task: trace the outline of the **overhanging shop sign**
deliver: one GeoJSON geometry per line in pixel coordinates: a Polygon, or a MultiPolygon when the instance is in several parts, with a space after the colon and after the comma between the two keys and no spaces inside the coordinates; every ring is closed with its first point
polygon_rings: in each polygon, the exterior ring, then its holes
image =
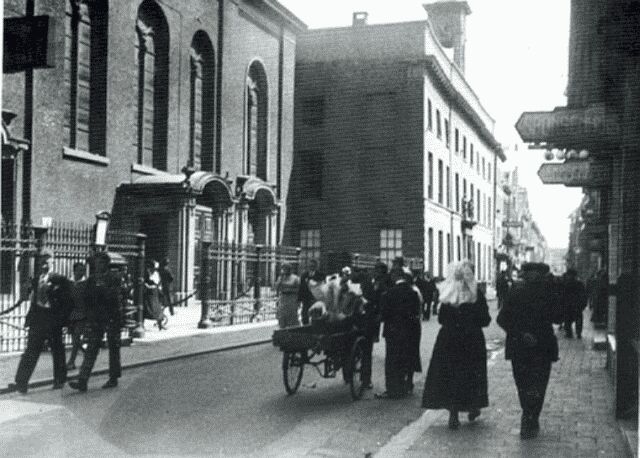
{"type": "Polygon", "coordinates": [[[605,187],[607,184],[608,176],[605,166],[593,163],[592,161],[571,161],[562,163],[543,163],[538,171],[538,175],[544,184],[561,184],[570,187],[605,187]]]}
{"type": "Polygon", "coordinates": [[[531,143],[549,143],[560,147],[576,149],[610,145],[619,142],[620,128],[617,115],[608,113],[603,105],[598,104],[583,108],[576,108],[558,107],[549,112],[523,112],[517,122],[515,127],[524,142],[531,143]]]}

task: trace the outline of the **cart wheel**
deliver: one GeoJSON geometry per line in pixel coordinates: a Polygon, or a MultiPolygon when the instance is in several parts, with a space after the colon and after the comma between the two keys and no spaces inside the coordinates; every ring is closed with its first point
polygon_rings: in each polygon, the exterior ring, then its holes
{"type": "Polygon", "coordinates": [[[287,393],[291,395],[297,392],[302,380],[305,361],[304,355],[300,352],[284,352],[283,357],[283,365],[282,363],[284,385],[287,393]]]}
{"type": "Polygon", "coordinates": [[[351,348],[349,364],[349,380],[351,392],[353,400],[360,400],[364,391],[364,386],[362,378],[362,368],[364,353],[364,347],[365,341],[364,337],[358,337],[351,348]]]}

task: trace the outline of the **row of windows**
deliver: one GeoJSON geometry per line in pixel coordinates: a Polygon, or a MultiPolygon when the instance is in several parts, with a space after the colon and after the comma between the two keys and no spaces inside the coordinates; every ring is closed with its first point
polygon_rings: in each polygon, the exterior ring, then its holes
{"type": "MultiPolygon", "coordinates": [[[[484,180],[491,182],[492,176],[491,161],[481,157],[480,152],[475,150],[473,143],[469,142],[469,163],[471,168],[476,169],[477,173],[481,175],[484,180]]],[[[467,161],[467,137],[462,135],[462,148],[461,145],[459,128],[454,128],[454,151],[456,155],[462,153],[462,157],[465,162],[467,161]]],[[[436,108],[435,113],[435,125],[436,135],[438,139],[442,139],[443,134],[442,121],[442,116],[440,110],[436,108]]],[[[427,127],[429,131],[434,131],[433,114],[433,105],[431,100],[427,98],[427,127]]],[[[448,119],[444,118],[444,138],[447,149],[450,147],[450,128],[448,119]]]]}
{"type": "MultiPolygon", "coordinates": [[[[67,97],[65,116],[65,132],[68,147],[106,157],[106,102],[108,1],[66,0],[64,80],[67,97]]],[[[155,1],[146,0],[139,6],[135,30],[137,37],[135,41],[137,70],[136,127],[137,163],[161,170],[167,170],[167,149],[169,102],[169,27],[162,9],[155,1]]],[[[193,35],[190,52],[189,160],[196,169],[214,171],[215,129],[216,72],[214,47],[207,33],[202,30],[193,35]]],[[[265,69],[255,60],[248,69],[245,88],[244,165],[245,172],[266,179],[267,167],[267,82],[265,69]]]]}
{"type": "Polygon", "coordinates": [[[487,281],[491,279],[493,253],[491,246],[477,242],[475,247],[470,243],[467,249],[467,256],[465,256],[464,251],[463,242],[460,235],[455,236],[455,248],[453,239],[451,233],[446,233],[446,252],[445,249],[445,234],[442,230],[437,231],[437,251],[435,245],[434,232],[434,228],[428,228],[427,234],[427,256],[426,269],[434,275],[443,277],[447,275],[446,268],[455,259],[459,262],[465,257],[474,257],[474,261],[476,277],[480,281],[487,281]]]}
{"type": "MultiPolygon", "coordinates": [[[[468,188],[466,177],[462,181],[462,195],[460,187],[460,174],[456,172],[454,175],[454,206],[452,208],[451,195],[451,174],[449,165],[445,167],[442,160],[438,158],[437,169],[438,178],[437,181],[437,202],[451,209],[454,208],[456,212],[463,213],[463,201],[472,202],[471,213],[467,215],[489,227],[493,226],[492,199],[484,193],[479,190],[475,190],[474,184],[470,183],[468,188]]],[[[427,197],[434,201],[434,155],[429,151],[427,164],[428,170],[427,197]]]]}

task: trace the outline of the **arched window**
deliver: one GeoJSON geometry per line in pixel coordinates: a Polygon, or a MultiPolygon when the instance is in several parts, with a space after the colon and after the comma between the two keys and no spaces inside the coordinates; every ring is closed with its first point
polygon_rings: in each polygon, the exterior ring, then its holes
{"type": "Polygon", "coordinates": [[[137,151],[139,164],[150,166],[160,170],[167,170],[167,129],[168,107],[168,58],[169,40],[168,27],[165,16],[160,8],[154,1],[146,0],[139,7],[136,28],[137,36],[138,82],[137,151]]]}
{"type": "Polygon", "coordinates": [[[204,31],[198,31],[194,36],[191,47],[191,66],[190,113],[190,159],[195,168],[210,171],[214,170],[215,92],[215,70],[214,51],[210,39],[204,31]]]}
{"type": "Polygon", "coordinates": [[[246,87],[245,138],[245,149],[246,171],[247,175],[254,175],[265,180],[267,179],[267,121],[268,91],[266,75],[264,68],[260,62],[254,61],[250,66],[247,76],[246,87]]]}
{"type": "Polygon", "coordinates": [[[66,0],[64,80],[67,97],[64,126],[67,145],[71,148],[105,156],[106,112],[107,27],[108,9],[106,1],[66,0]]]}

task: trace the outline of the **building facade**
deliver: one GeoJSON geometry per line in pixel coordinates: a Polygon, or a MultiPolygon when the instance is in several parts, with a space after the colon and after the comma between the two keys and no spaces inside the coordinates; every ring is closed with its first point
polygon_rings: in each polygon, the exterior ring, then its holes
{"type": "Polygon", "coordinates": [[[276,1],[164,1],[6,0],[4,17],[49,15],[58,25],[53,44],[54,68],[3,74],[3,108],[15,116],[10,128],[30,145],[23,153],[2,161],[2,220],[9,221],[31,220],[34,224],[50,224],[52,220],[92,222],[97,211],[110,211],[112,228],[147,233],[147,256],[156,259],[169,258],[177,273],[176,289],[185,294],[193,289],[198,247],[202,241],[279,244],[286,216],[285,205],[293,157],[293,100],[296,36],[306,26],[276,1]]]}
{"type": "Polygon", "coordinates": [[[478,279],[490,281],[494,272],[495,184],[497,163],[505,158],[493,134],[494,123],[464,78],[464,20],[469,11],[467,2],[445,2],[426,6],[430,20],[395,24],[368,25],[365,13],[354,13],[352,27],[310,30],[299,36],[296,71],[296,109],[293,176],[290,191],[286,236],[292,244],[300,245],[306,257],[319,257],[325,251],[371,253],[388,263],[395,257],[422,258],[426,270],[437,276],[444,276],[449,262],[466,258],[474,260],[478,279]],[[448,20],[454,26],[456,36],[447,36],[443,27],[448,20]],[[447,55],[453,50],[454,61],[447,55]]]}

